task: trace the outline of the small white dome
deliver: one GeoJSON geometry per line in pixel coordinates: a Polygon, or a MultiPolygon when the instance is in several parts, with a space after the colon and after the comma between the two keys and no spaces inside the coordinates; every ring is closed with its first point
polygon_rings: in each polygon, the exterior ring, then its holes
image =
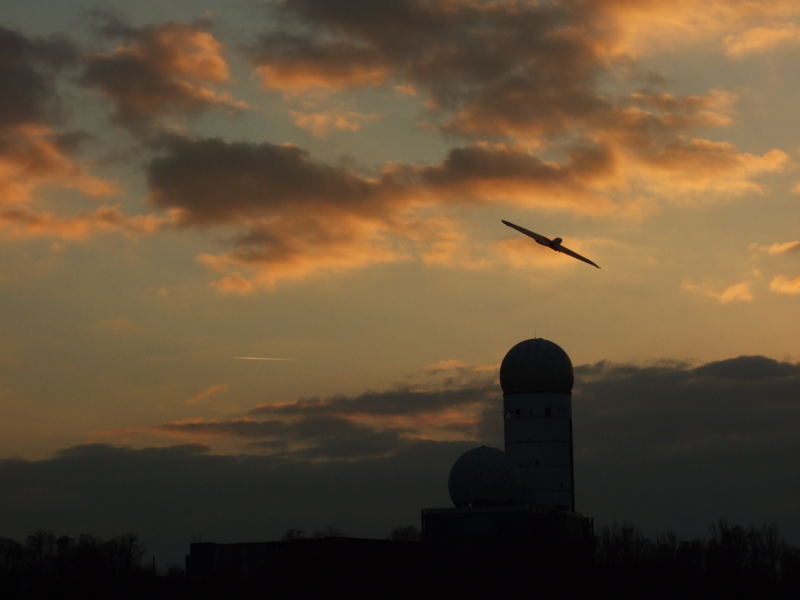
{"type": "Polygon", "coordinates": [[[502,506],[516,504],[521,495],[521,486],[516,468],[504,451],[494,448],[482,446],[468,451],[458,458],[451,468],[448,484],[451,499],[456,507],[502,506]]]}

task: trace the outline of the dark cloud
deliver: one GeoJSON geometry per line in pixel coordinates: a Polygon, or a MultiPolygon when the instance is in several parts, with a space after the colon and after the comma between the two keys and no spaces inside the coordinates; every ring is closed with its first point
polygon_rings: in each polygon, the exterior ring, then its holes
{"type": "MultiPolygon", "coordinates": [[[[637,457],[679,454],[690,448],[757,448],[778,440],[792,441],[800,428],[800,365],[778,361],[762,356],[743,356],[694,367],[686,363],[664,362],[646,366],[604,363],[580,366],[576,371],[575,406],[577,427],[588,435],[582,442],[587,452],[629,451],[633,443],[647,447],[636,451],[637,457]]],[[[340,395],[258,406],[247,417],[231,421],[204,421],[164,424],[163,429],[198,434],[228,434],[246,438],[275,438],[305,446],[323,439],[355,437],[385,431],[400,438],[414,439],[430,430],[463,432],[464,436],[478,440],[480,436],[498,437],[501,396],[494,377],[483,371],[448,378],[448,386],[421,390],[409,387],[350,396],[340,395]]]]}
{"type": "MultiPolygon", "coordinates": [[[[724,517],[745,523],[777,522],[793,536],[800,536],[800,522],[790,508],[800,497],[800,474],[793,458],[800,450],[800,365],[760,356],[744,356],[695,366],[684,362],[664,361],[650,365],[599,363],[577,367],[573,402],[577,489],[580,509],[605,522],[628,519],[653,531],[674,527],[685,535],[702,535],[713,520],[724,517]]],[[[479,384],[474,377],[454,376],[446,390],[419,392],[403,389],[261,406],[251,414],[286,422],[285,440],[304,438],[305,444],[331,435],[327,428],[341,427],[344,441],[354,426],[347,419],[373,419],[363,438],[366,449],[373,434],[386,457],[401,456],[433,422],[440,437],[454,434],[474,444],[502,445],[501,394],[493,378],[484,372],[479,384]],[[396,424],[397,417],[406,417],[403,433],[381,422],[396,424]],[[303,425],[304,419],[321,420],[325,427],[303,425]],[[465,420],[468,411],[473,410],[471,420],[465,420]],[[298,426],[298,434],[288,433],[298,426]]],[[[320,443],[304,454],[303,446],[280,449],[282,459],[356,458],[357,451],[344,456],[320,443]]]]}
{"type": "Polygon", "coordinates": [[[76,59],[77,55],[76,49],[70,41],[63,37],[33,38],[11,29],[0,27],[0,86],[3,90],[0,96],[0,129],[16,126],[46,123],[54,118],[57,107],[58,96],[55,84],[56,73],[76,59]]]}
{"type": "Polygon", "coordinates": [[[376,427],[360,423],[338,416],[307,416],[299,419],[257,421],[249,419],[239,419],[227,421],[205,421],[168,423],[160,426],[160,430],[191,435],[229,435],[260,440],[254,446],[288,459],[302,459],[347,460],[392,455],[407,447],[409,440],[402,436],[410,430],[390,427],[376,427]]]}
{"type": "Polygon", "coordinates": [[[360,425],[354,425],[349,428],[345,427],[342,431],[327,435],[311,446],[293,452],[289,455],[296,458],[305,459],[344,460],[363,460],[367,458],[394,456],[413,445],[416,441],[402,436],[403,430],[395,429],[376,429],[360,425]]]}
{"type": "Polygon", "coordinates": [[[205,421],[168,423],[159,427],[164,430],[191,434],[230,435],[245,437],[267,437],[282,433],[286,428],[282,421],[256,421],[245,419],[239,419],[228,421],[205,421]]]}
{"type": "MultiPolygon", "coordinates": [[[[488,202],[598,214],[642,215],[653,207],[653,199],[694,192],[735,194],[762,190],[752,178],[785,167],[789,156],[777,149],[760,156],[739,152],[732,144],[691,137],[698,128],[729,124],[734,95],[713,89],[704,95],[670,95],[654,76],[639,77],[633,59],[625,52],[619,15],[626,8],[617,2],[484,2],[477,0],[446,2],[401,1],[376,5],[358,1],[289,0],[272,3],[273,26],[248,51],[266,86],[292,93],[322,88],[334,91],[379,86],[396,86],[425,98],[426,121],[444,132],[469,138],[469,144],[451,149],[438,163],[370,165],[371,171],[321,163],[296,146],[171,137],[162,141],[162,154],[147,167],[152,199],[158,206],[177,210],[179,223],[198,226],[237,226],[224,251],[200,256],[199,261],[223,275],[213,285],[224,292],[243,294],[275,286],[277,282],[391,262],[417,259],[441,265],[469,264],[453,235],[442,227],[442,209],[453,203],[488,202]]],[[[142,44],[162,29],[123,33],[142,44]]]]}
{"type": "MultiPolygon", "coordinates": [[[[227,142],[218,138],[194,139],[172,137],[163,139],[166,153],[152,160],[148,167],[148,179],[154,204],[167,208],[179,208],[182,212],[182,221],[187,224],[220,224],[260,218],[274,218],[286,212],[294,214],[320,210],[325,216],[380,213],[377,184],[345,168],[329,166],[311,159],[307,152],[296,146],[264,143],[227,142]]],[[[272,242],[254,233],[240,239],[244,243],[272,242]]]]}
{"type": "Polygon", "coordinates": [[[545,161],[520,146],[476,144],[451,149],[443,161],[436,165],[411,168],[406,172],[418,190],[436,195],[444,200],[457,198],[521,204],[552,207],[566,206],[577,212],[593,212],[611,209],[609,201],[591,187],[615,176],[617,169],[616,159],[609,148],[601,145],[586,145],[571,149],[562,163],[545,161]]]}
{"type": "Polygon", "coordinates": [[[105,36],[119,43],[112,51],[90,54],[85,60],[85,68],[81,78],[84,84],[98,89],[114,104],[116,121],[136,130],[153,123],[166,116],[196,113],[214,107],[233,109],[244,108],[245,104],[212,86],[228,81],[229,73],[222,46],[210,32],[211,24],[208,20],[199,20],[189,24],[170,22],[136,28],[104,15],[97,29],[105,36]]]}
{"type": "Polygon", "coordinates": [[[600,144],[574,148],[562,165],[546,162],[518,146],[477,144],[451,150],[441,163],[429,165],[390,164],[371,175],[353,168],[319,162],[298,146],[170,136],[160,139],[160,154],[151,160],[147,169],[151,203],[173,212],[175,222],[186,227],[238,227],[238,232],[228,238],[229,251],[200,257],[201,263],[230,275],[217,283],[243,293],[255,288],[239,271],[253,277],[256,284],[267,288],[284,279],[300,279],[318,272],[352,269],[371,264],[416,258],[447,234],[435,218],[416,213],[457,202],[509,202],[593,212],[613,210],[613,201],[591,191],[594,184],[615,178],[616,162],[612,153],[600,144]]]}
{"type": "MultiPolygon", "coordinates": [[[[550,151],[537,156],[529,151],[494,152],[500,160],[526,164],[524,179],[515,168],[498,169],[491,152],[482,152],[476,173],[491,172],[491,182],[507,193],[507,187],[516,186],[518,199],[532,195],[554,187],[571,196],[563,207],[581,211],[611,185],[620,199],[636,184],[655,196],[698,190],[732,194],[761,189],[750,180],[761,173],[780,170],[788,163],[788,155],[776,149],[760,157],[740,152],[731,144],[692,137],[698,128],[729,125],[735,95],[714,89],[703,95],[672,95],[650,74],[640,74],[636,67],[635,50],[627,47],[626,11],[637,12],[637,18],[663,17],[656,3],[643,3],[638,11],[624,2],[484,2],[477,0],[446,2],[407,1],[377,6],[355,0],[333,3],[322,0],[287,0],[273,4],[279,26],[251,49],[251,58],[266,87],[292,92],[398,85],[426,97],[426,122],[435,124],[444,132],[483,141],[502,141],[550,151]],[[664,172],[679,174],[681,179],[663,185],[664,172]],[[573,146],[592,149],[577,161],[573,146]]],[[[471,188],[472,196],[486,195],[488,186],[471,188]]],[[[473,148],[454,150],[455,154],[476,153],[473,148]]]]}
{"type": "Polygon", "coordinates": [[[420,439],[470,439],[491,429],[483,424],[486,412],[498,415],[496,383],[484,370],[476,370],[459,364],[424,372],[420,376],[422,380],[414,386],[407,385],[384,391],[372,391],[354,396],[337,395],[325,398],[308,398],[286,403],[260,405],[251,411],[247,417],[222,421],[213,421],[198,419],[168,423],[160,426],[161,431],[200,436],[232,436],[248,439],[259,439],[252,445],[288,459],[350,460],[395,455],[420,439]]]}
{"type": "Polygon", "coordinates": [[[800,365],[784,363],[762,356],[745,356],[711,363],[694,368],[680,364],[667,364],[648,367],[617,366],[601,364],[579,368],[577,372],[576,406],[585,411],[589,421],[604,425],[590,431],[593,443],[607,451],[617,445],[628,448],[634,439],[644,446],[636,451],[639,456],[681,453],[681,449],[720,446],[724,449],[756,449],[784,439],[791,442],[800,424],[796,417],[800,415],[800,365]],[[598,439],[601,430],[608,434],[608,439],[598,439]]]}
{"type": "Polygon", "coordinates": [[[63,69],[75,62],[77,55],[75,46],[65,38],[53,36],[46,38],[29,37],[10,29],[0,27],[0,166],[0,231],[6,240],[43,236],[64,239],[86,238],[90,233],[129,225],[116,207],[102,207],[96,210],[67,216],[35,207],[41,190],[54,187],[76,190],[88,196],[98,197],[112,194],[116,189],[112,183],[91,175],[75,155],[79,144],[86,136],[76,132],[58,132],[53,128],[60,119],[58,79],[63,69]]]}
{"type": "Polygon", "coordinates": [[[452,389],[422,391],[408,388],[377,392],[368,392],[355,396],[338,395],[322,399],[302,399],[295,402],[282,404],[265,404],[252,410],[250,414],[257,415],[304,416],[315,415],[338,415],[405,416],[434,413],[447,409],[471,404],[487,402],[497,392],[487,376],[485,385],[452,389]]]}
{"type": "Polygon", "coordinates": [[[447,501],[446,478],[451,463],[470,445],[445,443],[416,442],[391,459],[329,462],[323,465],[307,461],[289,461],[263,456],[223,456],[210,454],[197,445],[137,450],[95,444],[71,448],[48,460],[31,461],[15,459],[0,461],[0,483],[5,491],[0,497],[0,528],[4,536],[20,539],[39,528],[72,535],[87,532],[106,537],[126,531],[135,531],[158,560],[181,564],[191,541],[259,541],[279,538],[290,528],[319,531],[330,525],[351,535],[383,537],[395,526],[418,523],[418,509],[423,506],[442,506],[447,501]]]}
{"type": "MultiPolygon", "coordinates": [[[[19,537],[41,527],[72,534],[85,531],[108,536],[127,530],[137,531],[160,558],[179,560],[191,540],[240,541],[279,538],[288,528],[319,529],[329,524],[354,535],[382,536],[397,524],[417,523],[419,507],[449,506],[445,485],[450,466],[461,453],[481,443],[499,444],[501,395],[498,388],[492,401],[481,394],[482,430],[471,441],[426,443],[395,426],[367,425],[329,414],[304,414],[291,406],[284,409],[294,419],[269,419],[263,429],[237,430],[232,424],[201,424],[207,433],[242,435],[269,455],[217,456],[198,444],[136,450],[96,444],[66,448],[51,459],[35,461],[16,459],[0,461],[0,527],[6,536],[19,537]],[[293,447],[297,439],[314,443],[293,447]]],[[[706,534],[708,525],[720,517],[744,524],[776,523],[791,541],[800,541],[800,521],[795,507],[800,499],[800,478],[796,458],[800,453],[800,366],[760,356],[747,356],[695,366],[674,361],[644,366],[602,363],[577,367],[573,404],[577,501],[579,510],[595,518],[598,526],[614,520],[632,522],[651,534],[670,528],[685,536],[706,534]]],[[[341,412],[369,410],[370,398],[376,415],[403,412],[392,392],[328,398],[342,407],[341,412]]],[[[433,406],[437,410],[460,409],[455,400],[433,406]]],[[[477,386],[462,378],[465,398],[477,386]]],[[[426,412],[416,397],[409,410],[426,412]]]]}
{"type": "Polygon", "coordinates": [[[216,138],[194,139],[172,137],[162,140],[163,153],[148,165],[148,176],[152,203],[176,211],[177,222],[184,226],[237,226],[238,232],[230,241],[233,249],[218,255],[202,255],[201,262],[216,270],[230,273],[215,283],[222,292],[246,293],[254,289],[253,283],[236,272],[242,269],[255,273],[256,283],[269,288],[281,279],[301,279],[318,271],[346,270],[377,262],[397,261],[401,255],[386,235],[399,208],[386,195],[385,185],[345,167],[331,166],[314,160],[297,146],[229,142],[216,138]]]}
{"type": "Polygon", "coordinates": [[[708,363],[694,370],[693,375],[697,377],[709,377],[723,380],[727,379],[737,383],[748,382],[752,385],[759,386],[764,382],[780,383],[784,381],[789,382],[796,382],[800,376],[800,365],[784,362],[779,362],[763,356],[741,356],[737,358],[708,363]]]}
{"type": "Polygon", "coordinates": [[[376,5],[355,0],[332,4],[318,0],[276,2],[275,8],[281,19],[281,31],[263,35],[251,56],[266,86],[293,90],[317,87],[335,88],[383,84],[387,79],[425,89],[437,106],[456,112],[449,129],[465,129],[457,123],[490,111],[507,119],[517,118],[546,130],[558,127],[562,117],[570,119],[595,111],[598,104],[604,104],[592,87],[595,76],[602,68],[600,52],[608,32],[596,26],[600,21],[589,3],[580,7],[562,3],[539,4],[466,2],[427,2],[407,1],[376,5]],[[294,29],[286,34],[287,25],[294,29]]]}
{"type": "Polygon", "coordinates": [[[470,84],[502,79],[509,74],[523,72],[535,66],[535,71],[567,80],[569,70],[592,65],[594,61],[584,58],[594,52],[576,35],[570,36],[566,28],[580,21],[590,27],[590,22],[577,10],[572,15],[555,5],[534,5],[470,2],[445,3],[408,1],[381,5],[373,5],[355,0],[332,4],[315,0],[292,1],[275,3],[284,28],[289,23],[297,28],[293,36],[278,33],[263,36],[253,58],[257,65],[302,58],[307,63],[314,58],[331,68],[330,77],[335,79],[338,67],[359,65],[360,55],[327,51],[345,45],[367,49],[398,77],[430,85],[440,100],[455,96],[454,91],[468,92],[470,84]],[[551,58],[555,56],[561,58],[558,64],[551,58]]]}
{"type": "MultiPolygon", "coordinates": [[[[800,448],[800,366],[761,356],[745,356],[694,366],[687,363],[665,361],[651,365],[600,363],[578,367],[573,395],[577,480],[581,508],[603,520],[630,519],[652,528],[674,527],[698,536],[713,519],[723,516],[746,522],[778,521],[800,536],[800,523],[785,508],[800,497],[797,468],[791,458],[800,448]]],[[[269,417],[268,423],[278,420],[286,424],[282,439],[302,443],[278,449],[284,459],[356,458],[362,446],[367,458],[373,435],[384,456],[398,456],[424,432],[434,429],[441,438],[453,434],[476,443],[502,444],[501,396],[493,377],[484,374],[480,382],[468,377],[449,379],[450,388],[424,392],[401,389],[257,407],[251,417],[269,417]],[[352,453],[344,454],[324,444],[329,440],[350,442],[352,453]],[[361,429],[363,447],[352,434],[361,429]],[[348,421],[365,418],[369,426],[348,421]],[[402,418],[403,431],[397,431],[398,418],[402,418]],[[339,427],[342,436],[331,435],[339,427]]]]}
{"type": "Polygon", "coordinates": [[[56,36],[36,38],[0,26],[0,182],[0,232],[6,240],[41,238],[68,240],[84,239],[102,233],[137,235],[154,232],[162,221],[153,215],[127,216],[115,205],[104,205],[92,210],[69,214],[54,209],[52,203],[43,207],[42,196],[52,188],[75,190],[89,197],[99,198],[115,194],[118,188],[113,182],[93,175],[78,154],[81,145],[89,136],[82,132],[60,131],[55,127],[62,119],[59,103],[59,78],[65,69],[78,63],[79,57],[75,45],[67,38],[56,36]]]}
{"type": "Polygon", "coordinates": [[[460,1],[448,3],[409,1],[378,5],[352,0],[332,4],[323,0],[288,0],[274,4],[282,30],[264,35],[252,52],[252,60],[261,73],[265,86],[294,90],[317,87],[339,88],[381,85],[388,82],[409,84],[427,93],[434,106],[446,115],[443,130],[473,136],[552,136],[583,129],[604,130],[631,127],[630,119],[638,117],[640,134],[708,124],[710,102],[700,96],[675,96],[660,92],[644,91],[616,96],[603,90],[620,81],[615,66],[629,66],[632,58],[623,51],[618,13],[605,7],[616,3],[559,1],[545,3],[460,1]]]}
{"type": "Polygon", "coordinates": [[[260,71],[266,86],[273,80],[294,87],[319,86],[336,88],[381,83],[385,78],[385,70],[382,59],[369,47],[362,44],[339,41],[332,41],[322,44],[309,44],[305,37],[289,34],[285,32],[278,32],[264,38],[257,54],[256,64],[261,64],[260,71]]]}
{"type": "Polygon", "coordinates": [[[559,192],[577,208],[591,200],[590,184],[614,174],[614,157],[608,148],[598,145],[574,148],[563,165],[545,162],[521,147],[479,144],[450,150],[442,163],[422,166],[393,164],[372,178],[343,166],[332,166],[315,160],[297,146],[266,143],[228,142],[218,138],[193,139],[172,136],[162,139],[162,155],[153,159],[147,167],[152,202],[161,207],[180,210],[180,222],[189,225],[208,225],[252,222],[257,226],[236,240],[240,246],[286,247],[289,242],[279,233],[283,224],[299,214],[316,241],[326,243],[325,236],[339,235],[339,231],[331,228],[327,219],[348,217],[392,225],[409,205],[424,199],[443,204],[467,199],[489,201],[501,198],[514,201],[524,193],[528,195],[533,191],[559,192]]]}
{"type": "MultiPolygon", "coordinates": [[[[87,443],[58,450],[54,455],[59,458],[69,460],[81,460],[85,458],[117,457],[126,452],[126,448],[99,443],[87,443]]],[[[208,453],[209,449],[207,445],[194,443],[173,445],[165,448],[146,448],[137,450],[136,454],[146,460],[154,456],[166,461],[208,453]]],[[[19,463],[25,464],[26,460],[19,463]]]]}
{"type": "Polygon", "coordinates": [[[631,520],[656,528],[672,527],[700,534],[715,516],[753,523],[775,522],[800,537],[800,522],[786,508],[800,499],[800,474],[793,458],[800,450],[800,365],[782,362],[762,356],[744,356],[694,367],[679,363],[664,363],[645,367],[602,363],[576,368],[576,388],[573,393],[576,452],[576,482],[581,509],[606,519],[631,520]]]}

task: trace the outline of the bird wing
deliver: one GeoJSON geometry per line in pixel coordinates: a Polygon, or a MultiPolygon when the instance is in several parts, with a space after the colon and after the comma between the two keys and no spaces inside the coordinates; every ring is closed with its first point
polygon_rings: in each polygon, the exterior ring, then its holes
{"type": "Polygon", "coordinates": [[[545,245],[549,246],[551,242],[549,238],[531,231],[525,228],[504,220],[501,220],[503,224],[504,224],[532,238],[539,243],[545,245]]]}
{"type": "Polygon", "coordinates": [[[557,250],[575,258],[589,264],[594,266],[600,269],[599,265],[598,265],[592,261],[585,257],[563,246],[558,246],[557,250]]]}

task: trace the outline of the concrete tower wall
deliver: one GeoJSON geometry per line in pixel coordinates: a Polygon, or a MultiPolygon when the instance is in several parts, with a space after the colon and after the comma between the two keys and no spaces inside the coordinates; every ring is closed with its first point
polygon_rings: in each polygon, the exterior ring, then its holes
{"type": "Polygon", "coordinates": [[[524,500],[526,504],[550,507],[564,507],[574,511],[572,432],[571,392],[504,393],[504,425],[505,451],[518,469],[522,480],[524,500]]]}

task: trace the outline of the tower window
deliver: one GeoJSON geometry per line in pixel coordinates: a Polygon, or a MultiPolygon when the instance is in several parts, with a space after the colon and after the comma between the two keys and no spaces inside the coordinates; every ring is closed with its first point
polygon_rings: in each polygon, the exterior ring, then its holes
{"type": "Polygon", "coordinates": [[[545,410],[545,415],[546,417],[550,417],[552,413],[551,409],[550,407],[546,407],[545,410]]]}

